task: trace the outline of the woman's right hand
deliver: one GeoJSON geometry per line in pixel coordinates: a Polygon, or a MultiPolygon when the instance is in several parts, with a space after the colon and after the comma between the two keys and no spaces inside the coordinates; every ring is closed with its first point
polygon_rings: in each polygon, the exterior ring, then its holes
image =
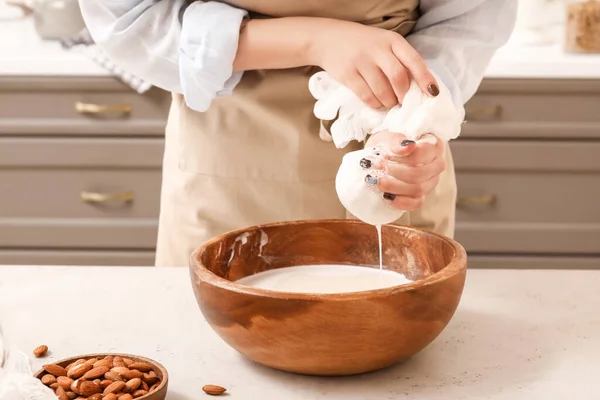
{"type": "Polygon", "coordinates": [[[439,93],[438,84],[420,55],[402,36],[396,33],[352,22],[333,20],[323,20],[318,28],[313,31],[310,49],[310,57],[314,64],[324,69],[335,79],[349,88],[367,105],[376,109],[384,107],[389,109],[401,103],[410,85],[411,79],[415,80],[423,92],[435,97],[439,93]]]}

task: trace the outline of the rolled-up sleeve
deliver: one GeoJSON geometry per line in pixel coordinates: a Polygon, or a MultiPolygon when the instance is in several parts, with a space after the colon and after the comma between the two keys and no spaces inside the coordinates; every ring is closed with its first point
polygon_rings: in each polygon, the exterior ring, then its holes
{"type": "Polygon", "coordinates": [[[438,75],[443,82],[451,91],[454,102],[462,105],[472,97],[480,84],[488,65],[496,50],[507,42],[513,30],[516,18],[517,0],[422,0],[420,6],[422,14],[412,34],[406,38],[425,60],[430,69],[438,75]]]}
{"type": "Polygon", "coordinates": [[[79,0],[86,25],[96,43],[114,63],[123,69],[167,91],[184,94],[188,106],[198,111],[206,111],[215,97],[230,93],[241,78],[241,74],[231,72],[238,44],[240,26],[247,12],[220,2],[195,2],[187,8],[180,21],[180,11],[185,5],[185,0],[79,0]]]}

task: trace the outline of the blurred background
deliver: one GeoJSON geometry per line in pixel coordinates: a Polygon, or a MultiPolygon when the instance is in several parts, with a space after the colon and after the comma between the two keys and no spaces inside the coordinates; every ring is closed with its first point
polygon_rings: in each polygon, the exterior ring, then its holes
{"type": "MultiPolygon", "coordinates": [[[[86,33],[76,0],[38,0],[26,2],[0,0],[0,264],[119,265],[153,265],[159,208],[164,128],[170,103],[170,95],[123,71],[106,59],[86,33]]],[[[461,138],[452,143],[458,182],[456,239],[469,251],[471,268],[600,268],[600,1],[520,0],[517,25],[509,43],[496,54],[477,93],[467,105],[467,119],[461,138]]]]}

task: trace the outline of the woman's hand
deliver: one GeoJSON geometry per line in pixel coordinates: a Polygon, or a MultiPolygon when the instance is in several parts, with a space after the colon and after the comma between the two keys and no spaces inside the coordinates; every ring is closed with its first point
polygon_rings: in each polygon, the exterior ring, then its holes
{"type": "Polygon", "coordinates": [[[329,73],[332,77],[352,90],[364,103],[373,108],[391,108],[402,102],[405,94],[409,88],[411,77],[418,83],[422,91],[435,97],[439,92],[436,80],[430,72],[422,58],[402,36],[394,32],[366,26],[353,22],[330,20],[319,23],[319,29],[313,27],[311,45],[309,50],[312,61],[329,73]]]}
{"type": "Polygon", "coordinates": [[[366,143],[366,147],[380,147],[384,150],[380,153],[384,160],[380,161],[373,159],[361,160],[361,166],[375,172],[366,176],[365,183],[375,187],[383,193],[384,199],[394,207],[403,210],[410,211],[420,208],[423,204],[425,198],[438,184],[440,174],[444,171],[446,166],[443,156],[444,147],[443,142],[437,139],[432,135],[426,135],[417,143],[411,140],[407,140],[404,135],[385,131],[371,136],[366,143]],[[375,171],[385,169],[388,174],[379,174],[375,171]]]}

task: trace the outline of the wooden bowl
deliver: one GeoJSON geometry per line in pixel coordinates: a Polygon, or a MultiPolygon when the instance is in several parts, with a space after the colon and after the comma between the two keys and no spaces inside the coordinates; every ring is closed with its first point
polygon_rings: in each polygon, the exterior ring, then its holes
{"type": "Polygon", "coordinates": [[[238,279],[267,270],[297,265],[335,264],[358,265],[378,267],[379,261],[376,227],[352,220],[324,220],[287,222],[253,227],[225,234],[208,241],[191,255],[190,272],[194,292],[202,313],[210,325],[223,340],[246,357],[261,364],[285,371],[314,375],[350,375],[377,370],[407,359],[426,347],[440,334],[452,317],[460,301],[466,275],[466,253],[462,246],[448,238],[411,227],[391,225],[383,226],[384,265],[403,274],[414,282],[405,285],[370,291],[335,294],[285,293],[254,288],[234,283],[238,279]]]}
{"type": "MultiPolygon", "coordinates": [[[[107,356],[119,356],[124,358],[128,358],[134,361],[144,362],[151,365],[154,372],[160,379],[160,384],[154,391],[143,396],[138,397],[134,400],[165,400],[168,387],[168,373],[164,366],[153,360],[143,357],[129,354],[113,353],[98,353],[96,354],[86,354],[68,358],[52,363],[64,367],[80,359],[103,358],[107,356]]],[[[44,369],[41,369],[34,374],[35,378],[40,379],[47,373],[44,369]]]]}

